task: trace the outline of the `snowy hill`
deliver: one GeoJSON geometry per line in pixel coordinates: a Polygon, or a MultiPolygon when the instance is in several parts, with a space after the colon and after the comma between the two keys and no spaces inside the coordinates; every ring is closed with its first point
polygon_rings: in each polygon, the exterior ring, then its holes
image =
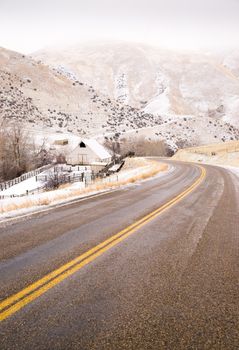
{"type": "Polygon", "coordinates": [[[157,125],[159,117],[148,116],[144,113],[130,106],[127,106],[104,95],[92,86],[77,79],[77,77],[75,73],[60,66],[57,69],[51,68],[27,56],[1,48],[0,51],[0,120],[7,119],[13,121],[17,120],[25,124],[25,127],[34,130],[44,129],[47,133],[58,131],[66,132],[66,131],[81,135],[93,135],[101,133],[140,128],[146,125],[157,125]]]}
{"type": "Polygon", "coordinates": [[[232,73],[228,73],[228,68],[220,63],[220,69],[212,65],[210,70],[208,61],[202,67],[202,61],[196,58],[190,59],[185,56],[179,57],[175,55],[169,56],[165,53],[161,55],[153,49],[138,46],[134,48],[129,45],[124,48],[121,43],[116,49],[103,46],[89,47],[85,49],[45,53],[34,55],[35,59],[25,55],[0,48],[0,122],[5,119],[13,122],[18,121],[38,139],[57,137],[57,133],[90,137],[97,137],[103,141],[105,137],[137,137],[141,135],[151,139],[163,140],[174,149],[184,146],[194,146],[209,143],[239,139],[237,104],[238,100],[236,92],[239,80],[232,73]],[[51,62],[51,67],[41,61],[51,62]],[[201,79],[207,76],[207,83],[201,79]],[[223,88],[227,93],[221,96],[223,88]],[[200,61],[200,73],[197,69],[200,61]],[[210,99],[214,101],[214,105],[210,104],[210,99]]]}
{"type": "Polygon", "coordinates": [[[160,114],[193,115],[197,117],[207,116],[226,121],[238,127],[239,123],[239,66],[238,62],[239,52],[220,54],[198,53],[178,53],[144,45],[119,42],[117,43],[109,43],[85,45],[54,49],[47,49],[36,52],[34,56],[55,67],[61,65],[74,72],[81,80],[93,85],[98,90],[105,94],[122,102],[143,110],[148,113],[160,114]]]}

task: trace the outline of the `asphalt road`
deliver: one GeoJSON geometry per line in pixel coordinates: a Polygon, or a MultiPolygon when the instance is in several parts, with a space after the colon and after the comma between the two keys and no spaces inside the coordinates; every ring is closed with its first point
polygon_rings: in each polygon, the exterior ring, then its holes
{"type": "Polygon", "coordinates": [[[202,178],[201,169],[194,165],[173,162],[174,168],[164,175],[127,188],[11,222],[0,224],[0,296],[2,308],[0,330],[1,349],[52,349],[234,349],[239,349],[239,182],[235,175],[219,167],[205,166],[206,175],[202,178]],[[41,280],[47,275],[48,280],[41,280]],[[118,233],[118,237],[110,238],[118,233]]]}

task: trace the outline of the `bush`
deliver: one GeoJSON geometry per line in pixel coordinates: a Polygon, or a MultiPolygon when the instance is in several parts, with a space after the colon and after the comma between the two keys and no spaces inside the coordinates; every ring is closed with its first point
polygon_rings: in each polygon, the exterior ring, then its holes
{"type": "Polygon", "coordinates": [[[29,171],[31,167],[32,155],[32,144],[27,136],[20,127],[19,125],[5,125],[0,126],[0,181],[12,179],[19,176],[23,173],[29,171]]]}
{"type": "Polygon", "coordinates": [[[134,137],[136,138],[128,139],[124,138],[119,140],[120,141],[108,140],[105,142],[105,146],[109,148],[113,153],[117,153],[123,156],[130,153],[131,155],[140,156],[165,156],[167,155],[167,151],[163,140],[149,140],[143,137],[134,137]]]}
{"type": "Polygon", "coordinates": [[[10,180],[19,176],[26,172],[30,171],[36,168],[46,164],[50,163],[52,159],[49,154],[44,148],[44,144],[37,148],[29,135],[23,130],[20,124],[9,124],[5,123],[0,125],[0,182],[10,180]]]}
{"type": "Polygon", "coordinates": [[[51,190],[58,189],[60,185],[64,184],[68,182],[66,176],[64,174],[58,173],[54,173],[50,175],[49,174],[47,181],[44,186],[44,189],[47,190],[51,190]]]}

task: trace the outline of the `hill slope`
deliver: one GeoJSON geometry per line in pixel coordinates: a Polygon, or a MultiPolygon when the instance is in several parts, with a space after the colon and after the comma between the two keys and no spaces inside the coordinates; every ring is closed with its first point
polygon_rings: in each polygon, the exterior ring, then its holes
{"type": "MultiPolygon", "coordinates": [[[[41,133],[45,135],[61,131],[80,135],[104,137],[137,137],[141,135],[151,139],[165,140],[173,149],[184,146],[194,146],[207,143],[239,139],[239,129],[212,114],[200,118],[192,113],[185,115],[162,113],[162,115],[145,112],[149,106],[139,109],[126,104],[125,100],[120,101],[106,95],[102,91],[106,92],[108,84],[104,84],[104,77],[96,76],[91,78],[94,84],[87,83],[78,77],[77,71],[61,66],[51,67],[27,56],[0,48],[0,121],[6,119],[13,122],[18,121],[24,124],[24,128],[32,130],[37,134],[41,133]],[[100,88],[96,89],[94,85],[100,88]]],[[[85,67],[84,75],[91,70],[91,75],[95,71],[103,74],[101,65],[102,61],[98,61],[98,70],[93,66],[85,67]]],[[[148,81],[149,90],[145,87],[141,91],[146,93],[155,86],[148,81]]],[[[181,113],[185,112],[186,108],[182,99],[181,106],[181,113]]],[[[105,74],[112,75],[112,71],[108,68],[108,73],[105,66],[105,74]]],[[[174,105],[179,107],[179,97],[174,105]]],[[[161,95],[161,97],[167,93],[167,88],[161,95]]],[[[162,98],[158,105],[164,105],[162,98]]],[[[134,105],[140,104],[135,99],[134,105]]],[[[108,93],[112,95],[110,89],[108,93]]]]}
{"type": "Polygon", "coordinates": [[[49,67],[24,55],[0,48],[0,120],[4,119],[17,120],[34,129],[43,128],[66,131],[82,134],[92,135],[107,132],[115,132],[121,130],[139,128],[148,125],[157,125],[159,118],[146,115],[134,108],[122,104],[100,93],[90,85],[84,83],[78,80],[71,74],[61,69],[56,70],[49,67]]]}
{"type": "Polygon", "coordinates": [[[227,142],[223,144],[214,144],[191,148],[186,148],[178,151],[173,157],[176,160],[196,162],[201,162],[210,164],[225,165],[239,167],[239,141],[234,141],[232,142],[227,142]]]}
{"type": "Polygon", "coordinates": [[[34,56],[53,66],[63,66],[77,75],[79,79],[93,85],[101,92],[124,103],[140,108],[149,113],[160,114],[193,115],[197,117],[207,116],[229,122],[235,126],[239,126],[239,77],[238,52],[223,55],[221,54],[215,55],[199,53],[178,53],[144,45],[119,42],[117,43],[107,43],[76,46],[65,48],[40,50],[34,56]]]}

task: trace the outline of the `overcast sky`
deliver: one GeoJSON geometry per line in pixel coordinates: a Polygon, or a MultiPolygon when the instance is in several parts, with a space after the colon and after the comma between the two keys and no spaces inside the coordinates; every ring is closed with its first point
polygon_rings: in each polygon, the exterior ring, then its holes
{"type": "Polygon", "coordinates": [[[70,44],[85,41],[115,39],[143,42],[164,47],[184,49],[239,47],[239,0],[37,0],[0,0],[0,46],[26,53],[32,52],[46,46],[58,44],[70,44]]]}

